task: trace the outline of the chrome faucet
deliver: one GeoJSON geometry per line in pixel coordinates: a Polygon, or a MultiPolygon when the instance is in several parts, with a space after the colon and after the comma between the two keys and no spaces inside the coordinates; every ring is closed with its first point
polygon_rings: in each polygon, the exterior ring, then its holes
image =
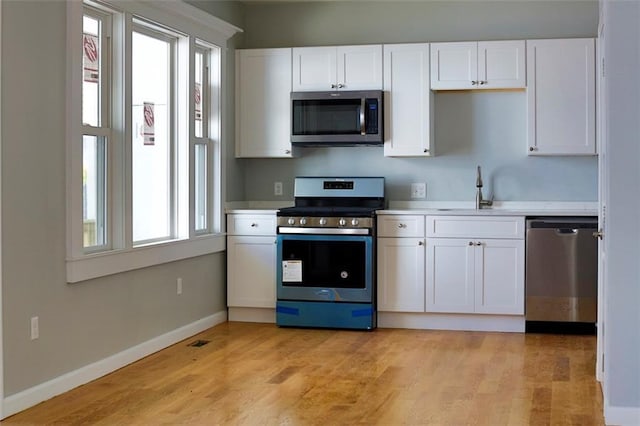
{"type": "Polygon", "coordinates": [[[477,165],[477,175],[476,186],[477,190],[476,193],[475,208],[478,210],[483,208],[483,206],[488,207],[492,206],[493,202],[493,197],[489,200],[483,200],[482,190],[483,184],[481,174],[481,167],[477,165]]]}

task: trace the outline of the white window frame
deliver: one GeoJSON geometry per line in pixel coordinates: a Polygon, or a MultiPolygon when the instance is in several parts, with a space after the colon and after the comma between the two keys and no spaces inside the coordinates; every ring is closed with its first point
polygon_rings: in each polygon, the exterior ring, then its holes
{"type": "Polygon", "coordinates": [[[82,150],[78,148],[83,133],[82,118],[82,19],[85,3],[73,1],[67,2],[67,152],[67,281],[72,283],[159,264],[226,250],[222,204],[224,197],[222,182],[224,174],[223,164],[224,136],[222,124],[225,116],[222,100],[225,94],[224,79],[226,41],[240,29],[179,0],[152,2],[132,0],[91,1],[92,7],[113,9],[112,60],[113,75],[111,95],[112,102],[111,137],[109,144],[109,249],[98,252],[88,252],[83,248],[82,175],[82,150]],[[178,188],[178,193],[186,194],[177,204],[181,206],[176,213],[180,219],[175,239],[137,246],[132,243],[131,202],[131,72],[130,68],[131,40],[134,19],[150,21],[185,35],[179,39],[178,83],[181,87],[178,91],[178,119],[177,137],[187,137],[186,150],[176,155],[188,155],[188,188],[178,188]],[[208,186],[211,207],[208,218],[209,232],[195,233],[193,185],[194,179],[193,167],[195,146],[193,89],[195,76],[193,66],[196,43],[217,47],[217,76],[221,83],[217,93],[210,95],[209,113],[214,119],[209,129],[208,155],[210,163],[208,186]]]}

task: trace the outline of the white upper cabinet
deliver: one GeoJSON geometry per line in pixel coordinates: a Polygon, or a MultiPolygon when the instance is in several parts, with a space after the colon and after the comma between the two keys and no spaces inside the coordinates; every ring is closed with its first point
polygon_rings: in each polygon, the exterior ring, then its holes
{"type": "Polygon", "coordinates": [[[524,88],[526,84],[525,49],[526,43],[521,40],[515,41],[461,42],[447,43],[431,43],[431,90],[492,89],[519,88],[524,88]]]}
{"type": "Polygon", "coordinates": [[[363,46],[309,47],[293,48],[293,91],[359,90],[382,90],[382,45],[365,45],[363,46]]]}
{"type": "Polygon", "coordinates": [[[429,74],[429,44],[407,44],[385,45],[383,49],[384,53],[385,133],[384,156],[430,156],[434,155],[432,144],[433,138],[433,112],[432,101],[433,95],[430,89],[429,74]]]}
{"type": "Polygon", "coordinates": [[[275,49],[249,49],[236,51],[236,157],[275,158],[292,158],[292,149],[290,139],[291,118],[290,107],[291,78],[291,48],[277,48],[275,49]]]}
{"type": "Polygon", "coordinates": [[[595,39],[578,39],[532,40],[527,41],[527,108],[528,151],[530,155],[596,155],[595,123],[596,119],[595,100],[595,39]]]}

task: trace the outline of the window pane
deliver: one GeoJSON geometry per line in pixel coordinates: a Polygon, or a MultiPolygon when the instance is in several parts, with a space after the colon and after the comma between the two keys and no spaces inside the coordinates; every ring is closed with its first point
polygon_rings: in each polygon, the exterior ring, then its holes
{"type": "Polygon", "coordinates": [[[205,90],[203,78],[204,74],[204,54],[198,50],[195,55],[195,88],[194,92],[195,116],[195,136],[199,138],[203,138],[203,106],[205,102],[205,90]]]}
{"type": "Polygon", "coordinates": [[[170,105],[171,44],[167,41],[134,32],[132,36],[132,196],[132,212],[133,242],[140,242],[170,238],[172,234],[172,166],[171,162],[170,105]]]}
{"type": "Polygon", "coordinates": [[[83,138],[83,243],[85,248],[104,246],[106,242],[106,184],[107,180],[106,175],[107,166],[106,161],[106,146],[104,138],[84,135],[83,138]]]}
{"type": "Polygon", "coordinates": [[[207,215],[208,211],[207,206],[207,177],[208,173],[207,166],[207,145],[203,144],[195,144],[195,188],[194,192],[195,196],[195,231],[206,231],[208,226],[207,221],[207,215]]]}
{"type": "Polygon", "coordinates": [[[100,29],[101,25],[99,20],[85,15],[83,18],[83,70],[82,103],[82,120],[84,125],[100,126],[100,87],[102,75],[102,66],[101,49],[102,37],[100,29]]]}

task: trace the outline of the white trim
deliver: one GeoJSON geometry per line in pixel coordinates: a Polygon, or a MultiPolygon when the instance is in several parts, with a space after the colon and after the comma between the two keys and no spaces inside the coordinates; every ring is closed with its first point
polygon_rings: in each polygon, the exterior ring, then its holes
{"type": "Polygon", "coordinates": [[[525,331],[525,316],[497,315],[451,314],[417,313],[383,312],[378,312],[378,328],[394,328],[417,329],[440,330],[486,331],[511,332],[516,332],[521,333],[525,331]]]}
{"type": "MultiPolygon", "coordinates": [[[[3,324],[2,320],[3,316],[3,296],[3,285],[2,278],[3,274],[2,261],[3,256],[2,243],[2,229],[1,225],[2,221],[2,206],[1,177],[0,179],[0,419],[4,418],[4,365],[3,328],[3,324]]],[[[2,65],[1,67],[2,57],[1,40],[2,28],[1,28],[3,4],[2,0],[0,0],[0,82],[2,81],[1,74],[2,65]]],[[[1,138],[2,130],[2,96],[1,83],[0,85],[0,153],[2,150],[2,142],[1,138]]],[[[0,175],[1,175],[2,168],[1,167],[2,159],[0,154],[0,175]]]]}
{"type": "Polygon", "coordinates": [[[72,283],[83,281],[99,277],[146,267],[218,252],[226,251],[226,239],[224,234],[215,234],[184,240],[174,241],[128,249],[109,251],[67,260],[67,282],[72,283]]]}
{"type": "Polygon", "coordinates": [[[640,407],[629,407],[611,406],[606,395],[604,401],[604,417],[606,425],[631,426],[636,426],[640,424],[640,407]]]}
{"type": "Polygon", "coordinates": [[[159,336],[101,360],[80,368],[8,397],[4,401],[5,410],[2,418],[12,415],[53,397],[108,374],[158,351],[177,343],[214,326],[227,321],[227,311],[221,311],[214,314],[159,336]]]}

